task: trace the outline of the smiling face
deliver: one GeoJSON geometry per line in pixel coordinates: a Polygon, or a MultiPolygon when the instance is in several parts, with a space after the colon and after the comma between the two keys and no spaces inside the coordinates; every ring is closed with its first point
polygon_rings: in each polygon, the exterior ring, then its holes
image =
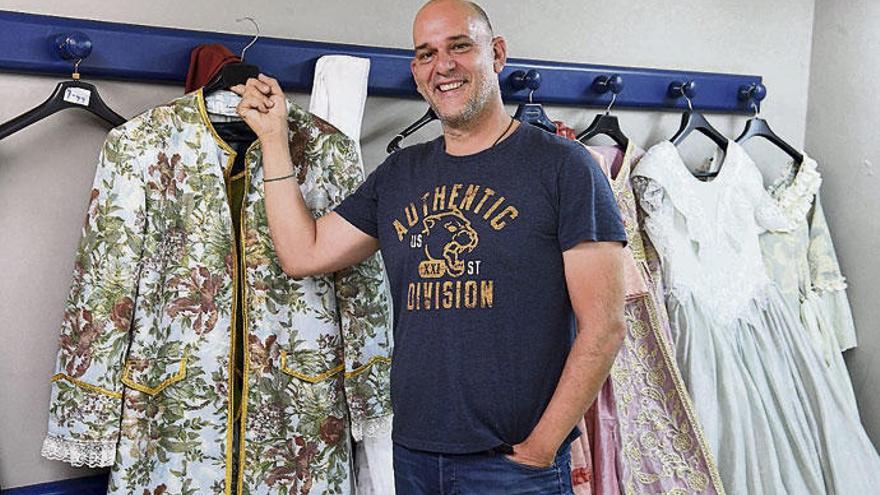
{"type": "Polygon", "coordinates": [[[468,3],[455,0],[435,0],[425,5],[416,16],[413,28],[415,55],[410,67],[419,92],[434,110],[445,126],[456,128],[467,128],[484,111],[494,98],[500,99],[500,90],[497,76],[504,64],[506,48],[502,37],[493,37],[488,25],[468,3]]]}

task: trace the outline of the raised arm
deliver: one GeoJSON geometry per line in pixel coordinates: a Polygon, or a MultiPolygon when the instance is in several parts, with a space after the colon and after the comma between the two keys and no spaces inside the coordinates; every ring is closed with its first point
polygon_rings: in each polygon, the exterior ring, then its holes
{"type": "Polygon", "coordinates": [[[277,256],[282,268],[287,274],[297,278],[321,273],[334,272],[362,261],[374,253],[379,247],[377,239],[366,234],[335,213],[331,212],[315,220],[306,205],[296,179],[289,149],[286,100],[282,90],[275,79],[261,74],[258,79],[249,79],[246,85],[233,86],[231,90],[243,97],[237,111],[257,135],[262,145],[266,212],[271,235],[277,256]]]}

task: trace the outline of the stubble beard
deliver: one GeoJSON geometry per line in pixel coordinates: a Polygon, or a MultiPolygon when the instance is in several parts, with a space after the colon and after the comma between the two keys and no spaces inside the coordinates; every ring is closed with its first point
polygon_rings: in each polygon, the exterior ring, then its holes
{"type": "Polygon", "coordinates": [[[444,127],[463,130],[471,129],[477,122],[480,115],[495,95],[496,89],[486,77],[481,77],[475,92],[466,102],[461,110],[458,114],[451,115],[441,113],[433,103],[430,105],[434,110],[444,127]]]}

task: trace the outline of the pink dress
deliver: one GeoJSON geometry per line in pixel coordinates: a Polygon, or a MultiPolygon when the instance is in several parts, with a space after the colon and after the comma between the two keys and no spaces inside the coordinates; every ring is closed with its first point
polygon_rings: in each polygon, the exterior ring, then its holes
{"type": "Polygon", "coordinates": [[[592,471],[591,493],[597,495],[659,493],[724,494],[720,478],[677,366],[670,340],[668,317],[656,286],[658,273],[649,269],[648,254],[639,226],[638,210],[630,181],[631,166],[643,153],[630,143],[625,152],[616,146],[587,147],[607,176],[614,192],[627,233],[628,245],[625,249],[625,283],[626,295],[625,314],[627,333],[609,377],[585,418],[592,471]]]}

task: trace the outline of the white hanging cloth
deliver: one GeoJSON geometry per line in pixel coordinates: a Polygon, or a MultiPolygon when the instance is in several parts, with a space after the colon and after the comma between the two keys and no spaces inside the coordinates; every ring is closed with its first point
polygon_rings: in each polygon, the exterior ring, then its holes
{"type": "MultiPolygon", "coordinates": [[[[363,163],[359,141],[366,98],[370,63],[370,59],[338,55],[328,55],[317,60],[309,111],[313,114],[327,121],[355,141],[358,161],[363,170],[363,163]]],[[[357,495],[394,495],[393,452],[390,423],[378,427],[373,431],[365,432],[362,440],[356,442],[356,453],[357,495]]]]}

